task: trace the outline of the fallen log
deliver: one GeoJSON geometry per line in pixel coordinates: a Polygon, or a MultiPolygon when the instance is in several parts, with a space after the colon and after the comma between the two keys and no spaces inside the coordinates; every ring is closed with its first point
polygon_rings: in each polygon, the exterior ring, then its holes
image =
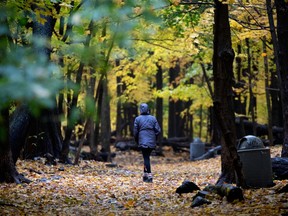
{"type": "Polygon", "coordinates": [[[219,144],[219,146],[217,146],[213,148],[212,148],[209,150],[204,154],[203,155],[193,159],[194,161],[199,160],[209,159],[214,157],[219,154],[221,154],[218,152],[220,152],[222,148],[219,144]]]}
{"type": "Polygon", "coordinates": [[[221,185],[211,185],[207,186],[202,190],[207,191],[213,193],[215,193],[221,196],[222,197],[226,197],[228,202],[241,201],[243,201],[244,200],[243,193],[241,188],[230,184],[223,184],[221,185]]]}
{"type": "Polygon", "coordinates": [[[288,158],[284,157],[286,158],[278,157],[273,157],[275,158],[271,158],[272,166],[272,171],[274,175],[274,179],[280,180],[287,179],[288,179],[288,158]]]}
{"type": "MultiPolygon", "coordinates": [[[[239,139],[247,135],[250,135],[254,133],[253,130],[253,122],[249,121],[247,118],[243,117],[238,117],[235,119],[236,131],[237,132],[236,134],[238,139],[239,139]]],[[[273,144],[276,144],[283,143],[283,139],[284,131],[282,127],[273,126],[272,128],[273,138],[273,144]]],[[[254,134],[258,137],[265,135],[268,135],[268,126],[265,124],[260,124],[255,122],[254,125],[254,126],[256,130],[256,134],[254,134]]]]}
{"type": "Polygon", "coordinates": [[[228,202],[232,203],[235,202],[244,200],[243,194],[241,188],[234,186],[230,184],[225,184],[221,185],[210,185],[205,187],[202,191],[198,191],[198,193],[193,197],[191,206],[192,208],[206,204],[211,204],[213,199],[215,199],[226,197],[228,202]]]}
{"type": "Polygon", "coordinates": [[[121,151],[132,150],[140,150],[137,148],[139,148],[137,144],[134,140],[124,140],[122,141],[118,141],[115,145],[115,147],[121,151]]]}

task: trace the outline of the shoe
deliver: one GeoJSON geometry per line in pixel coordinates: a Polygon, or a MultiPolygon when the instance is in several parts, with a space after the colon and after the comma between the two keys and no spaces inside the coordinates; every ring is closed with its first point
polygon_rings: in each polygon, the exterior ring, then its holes
{"type": "Polygon", "coordinates": [[[152,183],[153,182],[153,178],[151,173],[148,173],[147,181],[145,182],[152,183]]]}
{"type": "Polygon", "coordinates": [[[146,182],[148,181],[148,173],[144,173],[143,176],[143,181],[146,182]]]}

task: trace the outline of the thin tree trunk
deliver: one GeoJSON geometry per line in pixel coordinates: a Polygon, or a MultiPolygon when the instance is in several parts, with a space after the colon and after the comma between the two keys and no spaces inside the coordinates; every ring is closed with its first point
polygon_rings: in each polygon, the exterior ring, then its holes
{"type": "Polygon", "coordinates": [[[93,123],[89,120],[84,124],[84,128],[83,133],[80,140],[79,146],[78,146],[74,161],[74,165],[78,165],[81,151],[82,148],[85,140],[85,137],[88,132],[89,128],[91,128],[90,124],[93,123]]]}
{"type": "Polygon", "coordinates": [[[108,157],[107,156],[107,161],[111,161],[110,139],[111,137],[110,117],[110,101],[108,91],[108,82],[106,78],[105,77],[102,81],[103,89],[102,101],[101,114],[101,134],[102,150],[108,157]]]}
{"type": "MultiPolygon", "coordinates": [[[[265,79],[265,88],[266,102],[267,106],[268,124],[268,133],[269,145],[272,145],[273,143],[272,125],[272,115],[270,98],[269,83],[269,73],[268,62],[268,58],[266,54],[264,57],[264,61],[265,79]]],[[[263,53],[266,53],[267,55],[266,44],[266,38],[264,35],[263,40],[263,53]]]]}
{"type": "MultiPolygon", "coordinates": [[[[234,109],[235,113],[246,115],[246,100],[247,96],[244,96],[245,99],[243,103],[242,101],[242,97],[243,97],[241,92],[239,92],[239,93],[235,95],[234,104],[234,109]]],[[[236,86],[234,87],[239,88],[243,88],[244,86],[243,80],[241,80],[242,70],[242,61],[241,57],[237,56],[236,59],[237,81],[235,84],[236,86]]],[[[237,46],[237,52],[239,56],[242,52],[242,47],[240,43],[237,46]]]]}
{"type": "MultiPolygon", "coordinates": [[[[122,137],[122,126],[123,122],[122,113],[122,103],[120,99],[120,97],[122,93],[121,77],[119,76],[116,77],[117,87],[116,91],[117,97],[117,106],[116,127],[116,140],[120,140],[122,137]]],[[[120,64],[120,60],[118,58],[116,61],[116,66],[117,68],[120,64]]]]}
{"type": "Polygon", "coordinates": [[[201,63],[201,66],[205,81],[206,81],[209,93],[211,98],[213,98],[213,92],[210,80],[209,79],[207,74],[206,69],[203,63],[201,63]]]}
{"type": "MultiPolygon", "coordinates": [[[[161,129],[162,131],[163,129],[163,98],[156,97],[156,118],[158,122],[161,129]]],[[[157,62],[157,66],[156,83],[156,89],[160,91],[162,90],[163,86],[163,73],[161,65],[160,66],[157,62]]],[[[159,145],[159,149],[161,153],[162,151],[162,139],[163,133],[161,133],[159,139],[158,137],[159,145]]]]}
{"type": "Polygon", "coordinates": [[[253,76],[251,69],[251,62],[252,58],[250,50],[250,42],[248,38],[246,38],[247,54],[248,64],[247,69],[248,79],[249,97],[249,110],[251,115],[253,126],[253,134],[256,135],[255,118],[255,109],[254,98],[252,82],[253,76]]]}
{"type": "MultiPolygon", "coordinates": [[[[78,92],[75,92],[74,90],[71,103],[67,109],[67,126],[65,130],[65,134],[64,138],[63,145],[60,157],[59,162],[64,163],[72,164],[72,163],[68,157],[69,151],[70,142],[75,124],[75,122],[71,122],[71,116],[74,108],[75,109],[77,107],[78,97],[78,92]]],[[[82,78],[83,68],[84,70],[84,64],[81,62],[77,71],[76,79],[75,84],[80,85],[82,78]]]]}
{"type": "Polygon", "coordinates": [[[95,116],[97,111],[96,110],[95,90],[96,83],[95,70],[91,64],[90,73],[90,79],[88,88],[87,92],[89,93],[89,97],[91,98],[91,102],[93,99],[93,112],[92,110],[93,116],[90,116],[89,117],[88,121],[90,122],[89,125],[89,135],[88,135],[90,150],[90,152],[95,158],[97,154],[97,144],[95,141],[95,129],[94,131],[95,125],[92,117],[95,116]]]}
{"type": "Polygon", "coordinates": [[[102,75],[99,80],[96,92],[95,98],[96,104],[97,102],[96,109],[96,119],[94,125],[95,123],[94,132],[94,137],[95,149],[97,152],[98,154],[97,148],[99,140],[100,141],[99,137],[100,131],[100,124],[101,120],[102,106],[103,88],[103,75],[102,75]]]}
{"type": "MultiPolygon", "coordinates": [[[[169,105],[168,122],[168,138],[171,138],[176,137],[176,127],[177,129],[176,122],[176,112],[175,103],[170,97],[169,99],[169,105]]],[[[175,89],[175,80],[176,76],[175,74],[175,70],[174,68],[170,68],[169,71],[169,81],[170,85],[174,87],[175,89]]]]}
{"type": "Polygon", "coordinates": [[[202,131],[203,123],[202,124],[203,120],[203,107],[204,106],[200,105],[199,112],[199,121],[200,119],[199,126],[199,132],[198,136],[201,140],[202,135],[202,131]]]}
{"type": "MultiPolygon", "coordinates": [[[[70,142],[73,131],[75,124],[75,122],[71,122],[71,117],[73,110],[77,107],[78,99],[78,92],[74,91],[73,92],[72,101],[69,107],[68,106],[67,117],[67,126],[65,132],[65,137],[63,143],[63,147],[61,153],[59,162],[71,164],[72,163],[68,157],[69,151],[70,142]]],[[[76,79],[75,84],[79,86],[81,85],[83,71],[85,66],[83,60],[80,61],[79,67],[76,74],[76,79]]],[[[90,33],[87,35],[86,40],[84,44],[84,49],[89,47],[92,36],[93,28],[93,21],[90,21],[89,26],[90,33]]]]}

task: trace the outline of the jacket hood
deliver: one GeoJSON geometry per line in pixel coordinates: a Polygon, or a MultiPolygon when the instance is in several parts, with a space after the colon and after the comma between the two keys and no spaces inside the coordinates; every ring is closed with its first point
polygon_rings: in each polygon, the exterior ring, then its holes
{"type": "Polygon", "coordinates": [[[140,114],[149,114],[149,108],[147,104],[146,103],[142,103],[140,106],[140,114]]]}

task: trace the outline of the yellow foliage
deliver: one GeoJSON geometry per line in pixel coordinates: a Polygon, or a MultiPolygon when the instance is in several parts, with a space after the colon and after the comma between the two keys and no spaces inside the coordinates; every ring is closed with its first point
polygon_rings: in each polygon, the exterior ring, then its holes
{"type": "MultiPolygon", "coordinates": [[[[139,18],[136,26],[129,34],[129,41],[132,41],[128,50],[121,47],[114,46],[112,50],[110,61],[111,68],[107,69],[109,80],[109,87],[111,98],[111,109],[115,109],[115,105],[118,100],[125,101],[132,101],[136,103],[143,101],[152,101],[157,97],[161,97],[168,101],[169,99],[174,100],[193,101],[190,111],[192,113],[197,111],[201,106],[207,108],[213,104],[207,89],[206,83],[203,83],[203,73],[199,65],[202,64],[211,66],[213,57],[213,39],[214,7],[207,7],[200,15],[198,24],[191,27],[183,26],[182,38],[175,35],[175,31],[178,30],[174,27],[169,28],[163,24],[152,24],[139,18]],[[175,66],[176,62],[180,62],[181,72],[174,82],[179,85],[175,90],[169,82],[169,69],[175,66]],[[162,91],[155,89],[156,75],[158,69],[156,65],[161,66],[163,73],[163,81],[164,87],[162,91]],[[117,86],[125,86],[125,91],[118,99],[115,93],[117,86]],[[190,85],[185,84],[189,77],[194,79],[194,84],[190,85]],[[192,70],[188,64],[198,65],[199,68],[192,70]],[[115,59],[120,60],[120,65],[115,67],[115,59]],[[121,83],[116,83],[116,76],[121,77],[121,83]]],[[[241,59],[242,68],[247,67],[247,54],[245,51],[245,39],[248,37],[252,44],[253,57],[257,63],[257,69],[259,73],[257,76],[258,80],[254,85],[259,86],[263,84],[263,71],[262,58],[266,56],[272,56],[272,51],[268,50],[266,54],[262,50],[262,38],[265,36],[269,42],[270,38],[270,34],[267,28],[268,24],[264,0],[239,1],[231,0],[222,0],[222,3],[229,4],[230,22],[233,46],[236,56],[241,59]],[[237,53],[237,47],[240,43],[242,49],[242,53],[237,53]]],[[[107,53],[107,44],[110,44],[114,33],[108,30],[105,36],[101,35],[102,30],[99,26],[102,24],[100,20],[97,24],[97,31],[91,41],[91,50],[89,50],[93,55],[91,62],[95,63],[96,73],[100,73],[103,66],[97,62],[102,61],[99,51],[107,53]]],[[[68,62],[75,65],[72,61],[85,55],[85,50],[83,44],[73,44],[68,46],[64,43],[56,43],[54,39],[53,44],[55,48],[70,54],[68,62]]],[[[79,37],[81,42],[89,32],[86,27],[89,20],[82,20],[79,15],[79,25],[76,29],[83,33],[79,37]]],[[[142,7],[138,7],[131,8],[131,12],[137,15],[143,12],[142,7]]],[[[67,3],[60,3],[62,8],[68,15],[70,5],[68,1],[67,3]]],[[[256,108],[263,109],[265,99],[257,95],[260,101],[256,108]]],[[[124,0],[114,0],[112,1],[120,7],[126,4],[124,0]]],[[[47,15],[49,10],[45,11],[36,11],[39,18],[42,13],[47,15]]],[[[178,5],[182,2],[179,0],[172,0],[171,4],[178,5]]],[[[207,71],[211,77],[212,68],[207,71]]],[[[258,89],[254,89],[255,93],[262,92],[258,89]]],[[[242,89],[236,89],[239,94],[242,89]]],[[[42,22],[45,20],[38,19],[42,22]]]]}
{"type": "Polygon", "coordinates": [[[179,5],[181,2],[181,0],[172,0],[171,3],[175,5],[179,5]]]}
{"type": "Polygon", "coordinates": [[[262,53],[261,55],[262,57],[266,57],[267,55],[267,53],[262,53]]]}
{"type": "Polygon", "coordinates": [[[218,0],[224,4],[231,4],[235,3],[235,0],[218,0]]]}

